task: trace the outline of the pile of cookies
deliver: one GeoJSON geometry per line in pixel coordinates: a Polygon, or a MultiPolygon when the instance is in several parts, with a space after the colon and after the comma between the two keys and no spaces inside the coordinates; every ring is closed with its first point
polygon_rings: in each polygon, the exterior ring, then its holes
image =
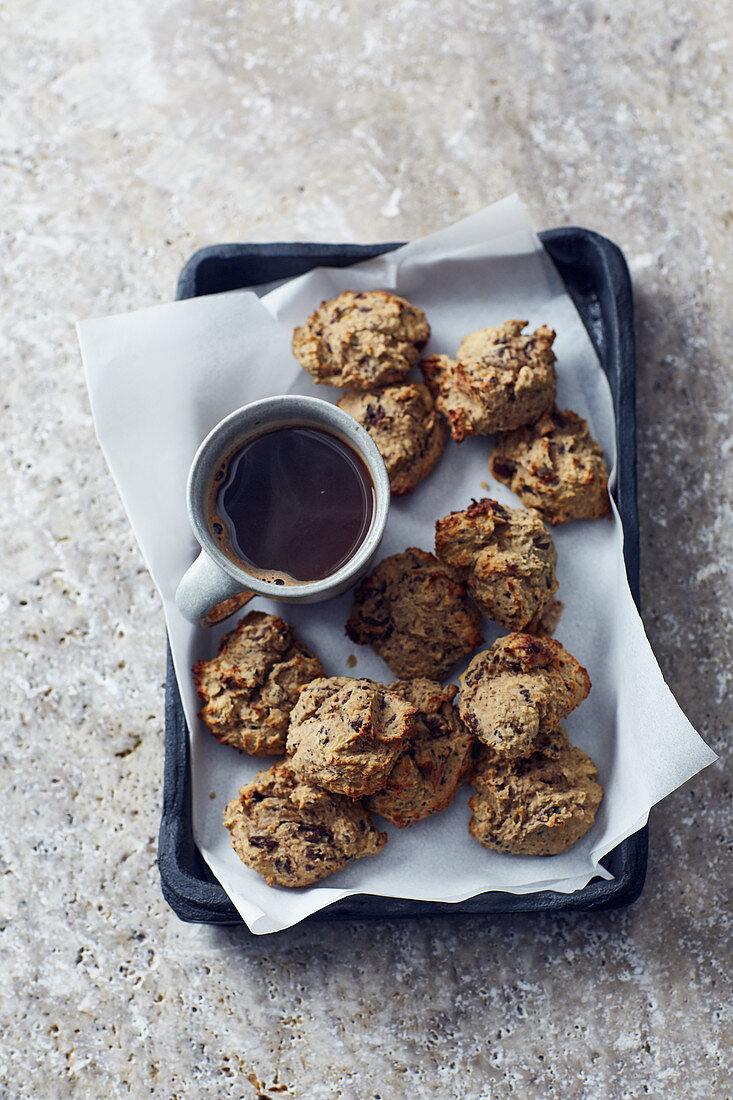
{"type": "Polygon", "coordinates": [[[323,304],[293,336],[293,354],[315,380],[347,390],[338,403],[365,427],[383,455],[394,495],[409,493],[437,465],[449,435],[458,443],[471,435],[497,434],[490,465],[493,477],[508,484],[527,507],[510,508],[486,497],[436,521],[434,554],[414,546],[382,560],[357,588],[345,632],[356,644],[369,644],[398,679],[386,684],[363,678],[331,677],[280,617],[251,611],[222,642],[216,658],[194,665],[195,686],[204,704],[200,716],[218,740],[251,754],[286,756],[244,788],[226,807],[224,821],[238,856],[272,885],[304,887],[343,867],[351,860],[378,853],[388,839],[373,823],[373,813],[402,829],[448,807],[464,780],[476,786],[469,831],[484,847],[514,854],[550,855],[565,851],[590,829],[603,794],[591,759],[570,743],[560,722],[589,694],[588,672],[551,636],[560,618],[555,546],[546,525],[608,515],[607,468],[584,419],[555,407],[554,333],[544,325],[527,335],[525,322],[514,320],[470,334],[461,341],[454,360],[444,355],[419,359],[431,333],[424,312],[393,293],[346,292],[323,304]],[[482,613],[511,632],[472,659],[457,688],[445,678],[482,643],[482,613]],[[425,383],[407,377],[418,364],[425,383]]]}
{"type": "Polygon", "coordinates": [[[498,639],[491,648],[475,657],[460,679],[460,716],[479,742],[472,781],[477,791],[468,804],[473,813],[468,831],[487,848],[515,854],[552,855],[567,850],[591,828],[603,794],[592,759],[570,743],[560,722],[587,697],[591,686],[587,671],[554,639],[540,639],[519,632],[498,639]]]}
{"type": "Polygon", "coordinates": [[[457,688],[424,678],[383,684],[364,678],[326,677],[318,659],[309,653],[282,618],[253,610],[222,640],[217,658],[194,665],[196,689],[205,703],[200,715],[217,739],[249,752],[265,755],[288,754],[286,760],[259,774],[227,807],[223,818],[240,859],[275,885],[305,886],[345,866],[348,861],[377,853],[388,840],[372,823],[371,810],[401,828],[446,808],[471,770],[473,737],[452,705],[457,688]]]}
{"type": "Polygon", "coordinates": [[[387,292],[346,292],[323,303],[293,335],[292,348],[296,359],[315,381],[348,390],[338,403],[367,429],[384,457],[394,495],[409,493],[437,465],[449,433],[458,444],[472,435],[498,435],[490,462],[493,477],[509,486],[526,506],[536,509],[552,525],[578,518],[593,519],[609,514],[608,473],[600,447],[590,434],[587,422],[572,411],[556,409],[555,333],[543,324],[532,333],[523,333],[528,322],[514,319],[470,333],[459,343],[455,360],[443,354],[419,359],[430,337],[430,326],[422,310],[387,292]],[[417,363],[425,383],[408,377],[417,363]]]}
{"type": "Polygon", "coordinates": [[[423,311],[395,295],[380,291],[367,293],[344,292],[335,299],[322,303],[303,326],[296,328],[291,345],[295,357],[317,382],[348,390],[337,404],[356,419],[371,435],[384,458],[393,495],[401,495],[410,492],[434,468],[441,456],[448,434],[446,421],[438,414],[427,386],[407,377],[430,338],[430,327],[423,311]]]}

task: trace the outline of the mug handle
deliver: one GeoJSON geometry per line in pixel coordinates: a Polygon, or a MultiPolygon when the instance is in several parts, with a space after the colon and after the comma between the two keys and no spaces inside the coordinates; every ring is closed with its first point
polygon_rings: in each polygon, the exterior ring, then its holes
{"type": "Polygon", "coordinates": [[[205,551],[201,550],[198,557],[188,569],[181,580],[176,591],[175,600],[179,610],[191,622],[201,626],[211,626],[225,618],[244,604],[254,594],[247,591],[239,581],[233,578],[214,563],[205,551]],[[231,601],[231,610],[229,604],[224,601],[231,601]],[[220,603],[225,605],[219,609],[220,603]]]}

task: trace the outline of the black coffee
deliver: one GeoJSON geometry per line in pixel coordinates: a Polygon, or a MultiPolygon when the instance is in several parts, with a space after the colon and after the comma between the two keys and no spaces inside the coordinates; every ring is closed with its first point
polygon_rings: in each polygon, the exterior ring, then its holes
{"type": "Polygon", "coordinates": [[[328,431],[313,427],[288,426],[264,432],[235,451],[217,471],[210,514],[212,531],[225,553],[240,566],[265,580],[288,584],[316,581],[332,575],[353,556],[369,530],[374,510],[376,491],[365,463],[350,447],[328,431]]]}

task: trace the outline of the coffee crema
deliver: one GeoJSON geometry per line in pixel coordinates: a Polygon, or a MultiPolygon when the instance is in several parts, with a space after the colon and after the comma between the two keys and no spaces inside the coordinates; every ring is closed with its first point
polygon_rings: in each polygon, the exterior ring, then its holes
{"type": "Polygon", "coordinates": [[[321,580],[335,573],[354,556],[369,531],[375,509],[375,488],[365,462],[347,443],[321,427],[290,425],[270,429],[238,446],[218,467],[212,486],[209,513],[211,531],[221,549],[235,564],[263,580],[277,584],[296,585],[321,580]]]}

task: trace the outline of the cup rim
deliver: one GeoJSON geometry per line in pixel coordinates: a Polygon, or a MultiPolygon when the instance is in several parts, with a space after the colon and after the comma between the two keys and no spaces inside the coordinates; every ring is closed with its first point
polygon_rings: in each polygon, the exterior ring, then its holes
{"type": "Polygon", "coordinates": [[[367,431],[352,417],[330,401],[308,395],[280,394],[250,402],[232,411],[211,429],[198,447],[189,471],[186,494],[189,519],[194,533],[201,547],[222,570],[245,588],[259,595],[281,601],[286,592],[289,603],[307,601],[320,593],[326,599],[331,589],[343,588],[351,576],[356,577],[372,557],[382,538],[388,517],[391,490],[384,459],[367,431]],[[210,531],[208,524],[207,490],[211,474],[223,455],[236,445],[237,427],[245,415],[255,419],[254,430],[243,432],[242,442],[280,425],[301,424],[328,428],[354,449],[367,465],[375,490],[375,506],[371,524],[355,554],[335,572],[319,580],[284,586],[262,580],[236,565],[222,550],[210,531]]]}

